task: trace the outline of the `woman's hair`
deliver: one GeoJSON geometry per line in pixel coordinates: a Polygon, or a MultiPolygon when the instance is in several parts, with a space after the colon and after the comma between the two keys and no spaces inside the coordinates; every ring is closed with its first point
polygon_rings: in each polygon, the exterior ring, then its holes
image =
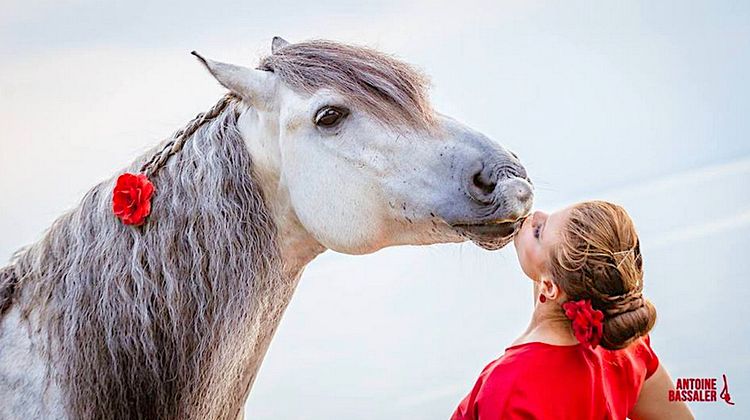
{"type": "Polygon", "coordinates": [[[589,298],[593,307],[604,314],[603,333],[600,345],[607,349],[622,349],[651,330],[656,320],[656,309],[650,301],[642,297],[643,281],[643,266],[638,237],[632,221],[625,210],[620,206],[603,201],[590,201],[577,204],[571,208],[567,222],[561,233],[560,243],[551,251],[550,270],[553,279],[572,301],[589,298]]]}

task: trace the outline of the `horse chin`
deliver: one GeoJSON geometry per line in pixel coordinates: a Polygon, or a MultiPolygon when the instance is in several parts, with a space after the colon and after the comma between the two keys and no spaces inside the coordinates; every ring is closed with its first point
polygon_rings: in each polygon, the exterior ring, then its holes
{"type": "Polygon", "coordinates": [[[484,241],[472,240],[473,243],[486,250],[493,251],[501,249],[512,241],[512,236],[507,238],[503,238],[498,240],[488,241],[484,241]]]}
{"type": "Polygon", "coordinates": [[[500,249],[512,241],[513,237],[517,234],[522,224],[522,220],[518,220],[514,222],[509,222],[495,223],[491,222],[485,223],[470,223],[456,224],[452,225],[453,229],[466,239],[470,240],[481,248],[492,251],[500,249]]]}

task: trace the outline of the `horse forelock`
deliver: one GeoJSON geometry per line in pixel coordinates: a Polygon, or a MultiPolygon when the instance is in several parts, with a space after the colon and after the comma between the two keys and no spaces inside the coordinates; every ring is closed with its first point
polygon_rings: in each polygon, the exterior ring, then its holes
{"type": "MultiPolygon", "coordinates": [[[[268,298],[270,291],[288,287],[281,274],[281,262],[274,225],[255,178],[251,157],[237,129],[238,103],[232,102],[215,118],[200,125],[175,155],[150,176],[156,188],[148,221],[141,227],[124,226],[111,212],[113,178],[98,185],[87,193],[79,206],[57,220],[40,241],[15,257],[14,272],[23,274],[18,288],[29,295],[22,303],[24,311],[36,311],[43,330],[49,335],[49,361],[55,368],[69,417],[83,419],[116,418],[227,418],[237,414],[230,411],[243,401],[245,389],[240,382],[252,353],[258,329],[256,313],[279,311],[268,298]]],[[[168,143],[139,158],[128,170],[136,171],[168,143]]]]}
{"type": "Polygon", "coordinates": [[[434,126],[436,119],[428,97],[427,90],[429,83],[425,75],[410,65],[389,55],[369,48],[322,40],[314,40],[288,45],[261,60],[259,69],[275,72],[285,84],[296,90],[311,93],[322,88],[328,88],[338,92],[384,123],[390,126],[404,125],[421,129],[430,129],[434,126]]]}

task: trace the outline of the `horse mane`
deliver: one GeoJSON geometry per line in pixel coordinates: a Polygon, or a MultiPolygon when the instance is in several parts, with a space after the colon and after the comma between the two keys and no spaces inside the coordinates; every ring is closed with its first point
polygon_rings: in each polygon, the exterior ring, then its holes
{"type": "Polygon", "coordinates": [[[184,129],[131,164],[127,171],[147,170],[156,190],[149,219],[142,227],[124,226],[111,212],[114,177],[99,184],[87,192],[78,206],[55,221],[40,241],[17,253],[11,266],[0,271],[0,304],[6,304],[14,288],[17,302],[28,320],[31,313],[47,337],[46,353],[55,372],[69,417],[79,419],[182,419],[233,418],[232,409],[241,406],[247,384],[241,383],[259,331],[257,314],[282,316],[269,296],[271,291],[290,286],[283,280],[276,229],[255,176],[251,157],[236,125],[243,103],[229,96],[210,118],[200,115],[184,129]]]}
{"type": "MultiPolygon", "coordinates": [[[[79,419],[183,419],[234,418],[248,387],[246,373],[264,323],[281,316],[284,305],[273,296],[290,295],[295,283],[284,279],[276,229],[253,169],[253,162],[236,124],[244,104],[230,95],[160,145],[135,160],[125,171],[147,173],[156,187],[151,214],[143,227],[124,226],[112,213],[112,191],[117,177],[108,178],[87,192],[78,206],[56,220],[39,241],[15,254],[11,265],[0,269],[0,314],[15,304],[32,327],[47,340],[40,347],[49,360],[49,379],[58,382],[68,417],[79,419]]],[[[426,94],[427,78],[404,62],[374,50],[326,41],[310,41],[286,46],[261,61],[259,68],[273,72],[294,90],[309,92],[322,88],[333,88],[387,125],[403,125],[430,129],[436,121],[426,94]]]]}
{"type": "Polygon", "coordinates": [[[399,123],[420,129],[434,129],[436,119],[427,94],[429,82],[425,75],[410,65],[392,56],[376,50],[324,40],[312,40],[286,45],[260,61],[259,69],[273,72],[290,87],[299,91],[312,93],[319,89],[326,88],[335,90],[387,125],[393,126],[399,123]]]}

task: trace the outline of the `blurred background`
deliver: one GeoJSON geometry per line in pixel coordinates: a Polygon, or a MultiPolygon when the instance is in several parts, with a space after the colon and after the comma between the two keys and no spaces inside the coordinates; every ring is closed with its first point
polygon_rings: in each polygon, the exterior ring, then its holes
{"type": "MultiPolygon", "coordinates": [[[[0,256],[5,262],[18,247],[36,240],[56,217],[76,204],[84,192],[214,103],[224,92],[188,52],[195,49],[209,57],[252,66],[270,50],[271,36],[280,35],[292,42],[313,38],[325,38],[371,46],[394,54],[426,71],[433,78],[432,98],[437,109],[481,131],[518,153],[537,185],[537,208],[550,210],[583,199],[602,198],[625,205],[639,228],[646,265],[646,292],[656,304],[660,318],[652,334],[652,345],[673,377],[720,377],[726,373],[734,407],[723,402],[690,404],[698,418],[750,418],[750,144],[750,3],[742,1],[465,1],[460,3],[421,0],[409,2],[277,1],[25,1],[1,0],[0,31],[0,256]]],[[[327,252],[309,265],[267,355],[247,405],[247,419],[447,419],[487,363],[498,356],[525,327],[532,309],[531,282],[520,272],[512,245],[499,252],[486,252],[471,244],[389,248],[373,255],[356,257],[327,252]]]]}

